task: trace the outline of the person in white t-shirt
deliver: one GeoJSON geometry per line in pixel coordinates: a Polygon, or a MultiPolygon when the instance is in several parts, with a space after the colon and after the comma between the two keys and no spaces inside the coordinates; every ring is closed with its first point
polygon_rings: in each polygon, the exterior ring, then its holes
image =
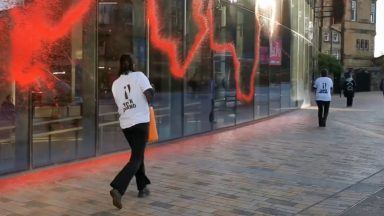
{"type": "Polygon", "coordinates": [[[322,69],[321,72],[321,77],[317,78],[315,81],[314,87],[316,90],[316,101],[318,108],[318,117],[319,125],[320,127],[324,127],[326,126],[326,122],[329,110],[330,103],[332,98],[333,82],[327,75],[328,72],[327,69],[322,69]]]}
{"type": "Polygon", "coordinates": [[[131,156],[129,161],[121,171],[119,172],[110,185],[113,189],[109,192],[113,199],[113,205],[120,209],[122,208],[121,199],[134,175],[136,178],[137,188],[139,192],[137,197],[143,197],[149,195],[149,191],[146,186],[151,183],[145,173],[144,162],[144,154],[148,135],[149,119],[150,121],[149,106],[154,95],[154,91],[147,77],[141,71],[134,71],[133,65],[134,67],[132,56],[125,54],[120,57],[120,65],[119,78],[114,81],[112,85],[112,91],[115,102],[118,108],[119,118],[120,125],[127,140],[131,148],[131,156]]]}

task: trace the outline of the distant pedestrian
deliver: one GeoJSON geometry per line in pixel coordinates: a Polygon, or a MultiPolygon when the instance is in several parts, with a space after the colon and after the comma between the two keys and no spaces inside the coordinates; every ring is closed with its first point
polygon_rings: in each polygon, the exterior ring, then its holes
{"type": "Polygon", "coordinates": [[[384,78],[383,78],[380,83],[380,89],[382,92],[384,97],[384,78]]]}
{"type": "Polygon", "coordinates": [[[328,72],[327,69],[322,69],[321,72],[321,77],[317,78],[315,81],[314,87],[316,90],[316,101],[318,108],[318,117],[319,127],[325,127],[329,110],[330,104],[332,98],[331,94],[333,89],[333,80],[326,76],[328,72]]]}
{"type": "Polygon", "coordinates": [[[118,174],[110,184],[113,189],[109,192],[113,199],[113,205],[119,209],[123,208],[122,207],[121,199],[126,191],[131,180],[135,175],[138,192],[138,197],[144,197],[150,194],[146,186],[151,183],[145,173],[144,160],[144,155],[148,134],[149,123],[150,119],[149,106],[154,94],[154,91],[147,77],[141,71],[134,71],[134,66],[132,57],[126,54],[121,56],[120,61],[120,66],[119,77],[113,82],[112,91],[114,98],[118,108],[120,125],[127,140],[131,148],[131,156],[129,161],[125,166],[118,174]]]}
{"type": "Polygon", "coordinates": [[[1,105],[0,110],[0,120],[3,120],[8,122],[14,124],[15,118],[15,106],[13,103],[11,95],[7,95],[6,98],[1,105]]]}
{"type": "Polygon", "coordinates": [[[353,80],[352,75],[353,74],[348,74],[346,78],[345,76],[345,80],[343,86],[343,93],[345,98],[346,96],[347,100],[347,107],[351,107],[353,104],[353,100],[356,88],[356,82],[353,80]]]}

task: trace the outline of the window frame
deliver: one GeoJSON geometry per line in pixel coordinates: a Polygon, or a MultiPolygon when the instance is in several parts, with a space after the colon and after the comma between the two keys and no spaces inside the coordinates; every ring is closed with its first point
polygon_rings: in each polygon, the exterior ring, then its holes
{"type": "Polygon", "coordinates": [[[376,22],[376,2],[374,1],[372,1],[371,4],[370,20],[370,23],[375,24],[376,22]]]}
{"type": "Polygon", "coordinates": [[[323,35],[323,41],[326,42],[330,42],[330,33],[328,32],[324,32],[323,35]]]}
{"type": "Polygon", "coordinates": [[[339,43],[340,42],[340,38],[338,32],[332,32],[332,42],[335,43],[339,43]]]}
{"type": "Polygon", "coordinates": [[[356,48],[357,50],[361,50],[361,40],[360,39],[356,39],[356,48]]]}
{"type": "Polygon", "coordinates": [[[333,56],[338,60],[340,60],[340,50],[339,49],[336,49],[332,50],[332,54],[331,52],[332,56],[333,56]]]}
{"type": "Polygon", "coordinates": [[[357,0],[351,0],[351,21],[355,21],[353,22],[357,21],[357,0]]]}

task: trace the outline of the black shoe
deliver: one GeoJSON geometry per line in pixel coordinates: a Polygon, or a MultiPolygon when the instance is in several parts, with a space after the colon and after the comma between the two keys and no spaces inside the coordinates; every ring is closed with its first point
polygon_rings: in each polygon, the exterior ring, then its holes
{"type": "Polygon", "coordinates": [[[319,123],[319,127],[323,127],[324,123],[324,120],[320,120],[319,123]]]}
{"type": "Polygon", "coordinates": [[[151,193],[150,192],[148,188],[144,188],[143,190],[139,190],[138,195],[139,198],[142,198],[147,196],[151,193]]]}
{"type": "Polygon", "coordinates": [[[122,207],[121,198],[122,196],[118,190],[114,189],[113,188],[110,192],[110,194],[113,199],[113,204],[116,208],[121,209],[122,207]]]}

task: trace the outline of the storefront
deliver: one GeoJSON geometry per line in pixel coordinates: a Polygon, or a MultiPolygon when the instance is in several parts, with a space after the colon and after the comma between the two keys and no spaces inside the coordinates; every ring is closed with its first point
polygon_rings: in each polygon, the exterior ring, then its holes
{"type": "Polygon", "coordinates": [[[26,0],[0,4],[0,98],[2,102],[0,121],[0,175],[104,154],[129,149],[118,125],[118,116],[111,92],[111,84],[117,76],[119,56],[124,53],[133,53],[137,60],[136,67],[148,76],[157,92],[154,103],[161,142],[241,124],[309,105],[310,80],[313,63],[313,1],[291,0],[260,1],[256,0],[114,0],[51,0],[26,0]]]}

